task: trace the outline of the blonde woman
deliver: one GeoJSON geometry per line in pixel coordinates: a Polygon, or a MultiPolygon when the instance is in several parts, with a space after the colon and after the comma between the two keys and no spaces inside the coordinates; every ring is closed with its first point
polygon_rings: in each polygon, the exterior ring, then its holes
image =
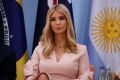
{"type": "Polygon", "coordinates": [[[31,60],[30,60],[25,64],[24,68],[24,72],[25,80],[88,80],[92,78],[92,77],[90,74],[90,68],[88,56],[87,49],[85,45],[79,44],[76,42],[75,35],[73,28],[73,26],[70,14],[67,8],[62,4],[57,4],[59,5],[55,5],[50,8],[47,14],[46,20],[46,24],[44,28],[43,33],[41,37],[40,41],[38,45],[34,50],[31,60]]]}

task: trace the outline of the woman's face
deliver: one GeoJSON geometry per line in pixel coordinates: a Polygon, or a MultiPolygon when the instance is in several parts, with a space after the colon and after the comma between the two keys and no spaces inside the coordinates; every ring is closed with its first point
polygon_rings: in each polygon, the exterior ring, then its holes
{"type": "Polygon", "coordinates": [[[60,34],[65,33],[67,25],[67,21],[65,16],[59,11],[56,11],[52,13],[50,19],[51,26],[52,30],[55,34],[60,34]]]}

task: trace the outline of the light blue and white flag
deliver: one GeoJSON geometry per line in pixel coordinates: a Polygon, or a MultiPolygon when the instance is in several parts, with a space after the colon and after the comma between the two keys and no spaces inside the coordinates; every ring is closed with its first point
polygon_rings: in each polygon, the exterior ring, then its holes
{"type": "Polygon", "coordinates": [[[101,69],[106,68],[110,68],[112,69],[110,70],[115,72],[120,66],[120,0],[72,0],[73,11],[74,19],[75,29],[77,41],[80,43],[87,45],[88,49],[88,53],[90,61],[91,64],[94,65],[95,69],[95,80],[99,80],[100,73],[101,69]]]}
{"type": "Polygon", "coordinates": [[[92,64],[95,68],[95,80],[98,80],[100,72],[100,68],[105,66],[103,65],[101,60],[93,46],[89,38],[89,30],[90,20],[91,10],[92,4],[92,0],[72,0],[73,13],[74,17],[75,31],[77,40],[79,43],[87,45],[89,58],[90,60],[90,64],[92,64]]]}
{"type": "Polygon", "coordinates": [[[74,19],[74,23],[76,36],[78,42],[84,44],[88,43],[86,42],[88,41],[86,41],[88,37],[86,36],[88,36],[89,24],[90,19],[91,7],[91,1],[93,0],[72,0],[73,15],[74,19]]]}
{"type": "Polygon", "coordinates": [[[116,72],[119,67],[120,69],[120,0],[92,0],[91,16],[90,21],[91,19],[90,23],[89,34],[90,41],[91,41],[93,46],[92,46],[91,50],[92,49],[96,50],[96,52],[100,58],[102,62],[105,66],[105,68],[110,68],[112,72],[116,72]]]}

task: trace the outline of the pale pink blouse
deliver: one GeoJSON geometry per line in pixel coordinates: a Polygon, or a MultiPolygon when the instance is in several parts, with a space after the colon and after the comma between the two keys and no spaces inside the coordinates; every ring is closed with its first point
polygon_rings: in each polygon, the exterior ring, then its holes
{"type": "Polygon", "coordinates": [[[92,75],[90,73],[90,68],[88,56],[87,50],[85,45],[77,44],[78,52],[77,54],[69,53],[65,53],[59,61],[60,62],[57,62],[55,54],[55,51],[53,51],[49,59],[44,58],[42,53],[43,49],[42,45],[41,44],[40,42],[39,44],[35,49],[31,58],[31,60],[30,60],[25,64],[24,68],[24,72],[25,80],[35,80],[35,79],[40,73],[44,72],[48,74],[50,78],[50,80],[88,80],[88,77],[92,77],[92,75]]]}

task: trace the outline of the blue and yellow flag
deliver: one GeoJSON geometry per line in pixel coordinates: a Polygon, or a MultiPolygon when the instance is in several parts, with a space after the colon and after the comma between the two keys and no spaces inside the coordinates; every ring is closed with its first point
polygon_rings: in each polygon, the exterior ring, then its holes
{"type": "Polygon", "coordinates": [[[23,80],[23,66],[26,62],[28,58],[27,51],[26,39],[25,32],[24,18],[21,3],[22,5],[22,0],[0,0],[0,7],[1,5],[0,10],[2,19],[4,32],[4,42],[5,44],[10,46],[16,53],[16,66],[17,76],[16,80],[23,80]]]}

